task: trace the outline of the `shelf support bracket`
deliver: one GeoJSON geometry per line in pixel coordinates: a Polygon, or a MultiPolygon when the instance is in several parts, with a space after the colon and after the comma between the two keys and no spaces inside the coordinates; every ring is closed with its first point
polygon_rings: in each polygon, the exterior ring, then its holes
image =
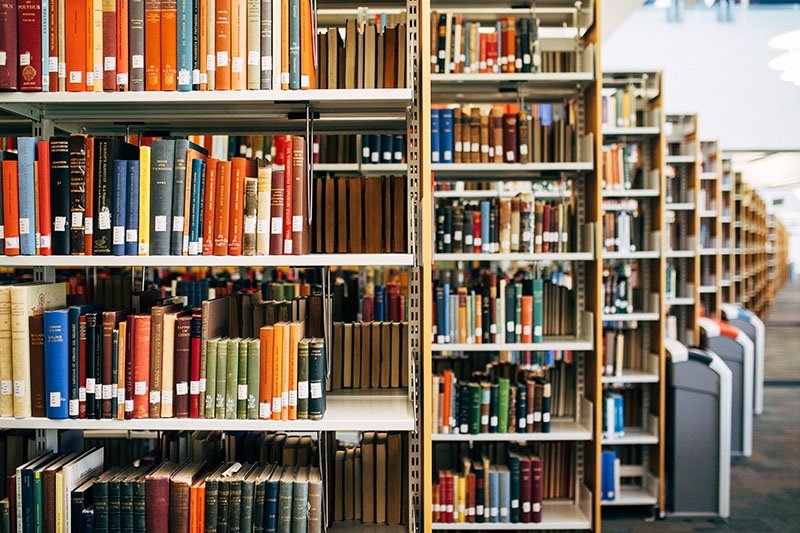
{"type": "Polygon", "coordinates": [[[35,266],[33,270],[34,270],[34,281],[38,283],[55,283],[55,266],[35,266]]]}

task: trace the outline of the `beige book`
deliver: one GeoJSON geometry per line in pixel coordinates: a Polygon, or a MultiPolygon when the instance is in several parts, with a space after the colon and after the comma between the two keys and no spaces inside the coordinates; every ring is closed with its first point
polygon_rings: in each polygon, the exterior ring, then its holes
{"type": "Polygon", "coordinates": [[[12,354],[11,321],[11,285],[0,286],[0,405],[0,417],[10,417],[14,416],[14,407],[12,379],[12,354]]]}
{"type": "Polygon", "coordinates": [[[345,451],[344,470],[344,507],[343,514],[345,520],[354,520],[354,456],[355,452],[354,448],[350,448],[345,451]]]}
{"type": "Polygon", "coordinates": [[[346,21],[345,50],[345,89],[356,89],[356,78],[357,70],[356,66],[357,52],[357,37],[356,22],[353,18],[346,21]]]}
{"type": "Polygon", "coordinates": [[[258,177],[257,216],[256,239],[256,255],[269,255],[269,250],[270,229],[269,225],[270,215],[271,175],[272,171],[268,159],[259,160],[258,177]]]}
{"type": "Polygon", "coordinates": [[[384,88],[384,81],[385,53],[385,33],[379,33],[376,40],[377,43],[376,48],[376,75],[375,88],[384,88]]]}
{"type": "Polygon", "coordinates": [[[327,49],[328,53],[327,68],[327,89],[333,89],[338,88],[338,51],[340,38],[337,28],[328,28],[327,37],[327,49]]]}
{"type": "Polygon", "coordinates": [[[359,24],[357,27],[357,32],[356,39],[357,43],[356,58],[356,88],[364,88],[365,58],[365,39],[364,24],[359,24]]]}
{"type": "MultiPolygon", "coordinates": [[[[377,434],[375,441],[375,522],[380,524],[386,523],[387,515],[387,433],[382,432],[377,434]]],[[[396,479],[392,479],[392,484],[396,483],[396,479]]]]}
{"type": "Polygon", "coordinates": [[[161,418],[169,418],[173,417],[173,396],[174,374],[175,329],[178,313],[168,313],[164,316],[163,325],[163,338],[162,345],[163,353],[162,357],[161,408],[161,418]]]}
{"type": "Polygon", "coordinates": [[[352,388],[361,388],[361,369],[362,323],[353,323],[352,346],[352,388]]]}
{"type": "Polygon", "coordinates": [[[353,477],[354,489],[354,513],[353,518],[356,520],[360,520],[362,515],[362,476],[361,453],[361,447],[356,447],[354,455],[354,473],[353,477]]]}
{"type": "Polygon", "coordinates": [[[386,512],[386,520],[389,525],[397,525],[401,523],[402,519],[402,483],[392,481],[403,479],[403,458],[402,433],[389,433],[387,439],[387,458],[386,473],[387,477],[386,498],[387,507],[386,512]]]}
{"type": "Polygon", "coordinates": [[[365,26],[364,37],[364,88],[376,88],[375,79],[377,66],[376,55],[377,38],[376,33],[376,27],[373,23],[365,26]]]}
{"type": "Polygon", "coordinates": [[[371,336],[372,338],[371,329],[372,331],[371,323],[362,323],[361,328],[361,371],[360,384],[361,388],[370,388],[371,384],[371,336]]]}
{"type": "Polygon", "coordinates": [[[375,486],[375,440],[376,434],[371,432],[365,432],[362,437],[361,448],[361,472],[362,484],[361,488],[362,498],[362,523],[375,523],[376,514],[375,511],[376,491],[375,486]]]}

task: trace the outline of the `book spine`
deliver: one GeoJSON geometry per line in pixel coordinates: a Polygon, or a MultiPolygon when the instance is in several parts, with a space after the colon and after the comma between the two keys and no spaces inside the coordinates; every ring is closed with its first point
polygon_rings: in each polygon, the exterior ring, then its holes
{"type": "Polygon", "coordinates": [[[272,56],[273,30],[272,8],[273,2],[278,0],[261,0],[260,31],[260,67],[261,77],[260,88],[263,90],[272,90],[273,76],[273,60],[272,56]]]}
{"type": "MultiPolygon", "coordinates": [[[[161,42],[160,41],[161,49],[160,57],[161,65],[161,90],[169,91],[173,91],[177,89],[177,63],[178,47],[177,0],[161,0],[161,18],[160,22],[161,42]]],[[[149,44],[149,38],[146,45],[149,44]]]]}
{"type": "MultiPolygon", "coordinates": [[[[114,151],[117,141],[108,139],[94,138],[94,191],[93,214],[94,222],[92,242],[92,255],[108,255],[112,254],[113,230],[114,170],[115,171],[114,151]]],[[[92,195],[91,190],[86,190],[87,195],[92,195]]]]}
{"type": "Polygon", "coordinates": [[[125,217],[124,242],[124,255],[134,256],[138,254],[139,233],[140,191],[140,160],[127,160],[126,191],[126,200],[124,208],[126,213],[125,217]]]}
{"type": "Polygon", "coordinates": [[[229,242],[230,212],[231,199],[230,195],[232,172],[232,163],[229,161],[220,161],[217,165],[216,188],[214,236],[214,255],[227,255],[229,242]]]}
{"type": "Polygon", "coordinates": [[[247,87],[246,53],[247,55],[247,0],[231,0],[230,23],[231,47],[231,90],[245,90],[247,87]]]}
{"type": "Polygon", "coordinates": [[[215,0],[215,47],[216,53],[215,90],[231,90],[231,67],[229,58],[231,50],[231,14],[232,0],[215,0]]]}
{"type": "Polygon", "coordinates": [[[115,91],[117,87],[116,77],[117,71],[117,44],[118,40],[117,35],[117,9],[116,0],[102,0],[102,48],[103,58],[102,81],[102,87],[104,91],[115,91]]]}
{"type": "Polygon", "coordinates": [[[324,415],[326,406],[325,389],[325,345],[323,339],[312,339],[309,348],[309,389],[308,418],[312,420],[320,420],[324,415]]]}
{"type": "Polygon", "coordinates": [[[269,255],[270,237],[269,226],[270,222],[271,176],[271,168],[265,163],[258,168],[257,189],[257,212],[256,235],[256,255],[269,255]]]}
{"type": "Polygon", "coordinates": [[[204,195],[203,216],[202,231],[203,235],[202,250],[202,255],[214,255],[215,226],[215,211],[217,207],[216,191],[218,186],[217,178],[218,174],[218,159],[207,159],[204,183],[204,195]]]}
{"type": "Polygon", "coordinates": [[[256,255],[257,245],[257,238],[256,234],[257,228],[258,181],[256,178],[245,178],[244,220],[243,249],[243,254],[249,256],[256,255]]]}
{"type": "MultiPolygon", "coordinates": [[[[240,339],[233,339],[228,341],[225,367],[226,371],[225,390],[224,418],[229,419],[237,419],[237,405],[239,378],[239,349],[240,339]]],[[[219,394],[219,386],[218,388],[218,396],[219,394]]]]}
{"type": "Polygon", "coordinates": [[[144,43],[145,35],[145,0],[129,0],[128,4],[129,22],[128,32],[129,58],[129,86],[131,91],[145,91],[145,47],[144,43]]]}
{"type": "Polygon", "coordinates": [[[0,66],[0,90],[18,90],[18,64],[17,15],[17,6],[15,2],[5,2],[0,4],[0,52],[6,60],[0,66]]]}
{"type": "Polygon", "coordinates": [[[284,206],[285,176],[284,171],[272,171],[272,179],[270,209],[270,242],[269,255],[282,255],[284,247],[284,206]]]}
{"type": "Polygon", "coordinates": [[[81,135],[71,135],[69,139],[69,182],[70,216],[69,224],[70,230],[70,254],[75,255],[84,255],[85,246],[84,219],[86,200],[86,137],[81,135]]]}
{"type": "Polygon", "coordinates": [[[42,4],[41,0],[17,0],[17,22],[18,50],[14,51],[14,55],[18,54],[19,66],[18,77],[19,85],[18,89],[22,91],[42,91],[42,4]]]}
{"type": "Polygon", "coordinates": [[[237,383],[235,409],[236,409],[234,418],[241,419],[247,418],[248,382],[248,343],[247,339],[242,339],[238,344],[237,379],[237,383]]]}
{"type": "Polygon", "coordinates": [[[300,89],[300,0],[288,0],[289,8],[289,83],[289,89],[294,90],[300,89]]]}
{"type": "Polygon", "coordinates": [[[287,136],[283,145],[284,153],[284,202],[283,225],[283,246],[282,255],[291,255],[293,250],[292,245],[292,230],[293,200],[293,188],[292,173],[293,169],[292,156],[292,148],[293,144],[291,136],[287,136]]]}
{"type": "Polygon", "coordinates": [[[192,316],[190,334],[191,338],[190,367],[189,398],[189,418],[200,418],[200,409],[204,410],[205,398],[202,398],[202,406],[201,403],[201,391],[200,383],[201,373],[200,366],[202,335],[202,316],[196,314],[192,316]]]}
{"type": "Polygon", "coordinates": [[[120,91],[127,91],[129,87],[129,9],[128,0],[115,0],[116,4],[117,16],[116,22],[117,30],[116,55],[116,67],[117,71],[115,79],[115,90],[120,91]]]}
{"type": "Polygon", "coordinates": [[[295,136],[292,140],[292,194],[293,198],[292,207],[292,248],[291,253],[295,255],[307,255],[310,251],[310,239],[307,222],[308,216],[307,196],[306,147],[305,137],[295,136]]]}
{"type": "Polygon", "coordinates": [[[37,145],[37,139],[32,137],[21,137],[17,140],[18,154],[18,180],[17,189],[19,202],[18,206],[20,251],[21,255],[32,255],[36,254],[35,229],[36,223],[35,172],[37,145]]]}
{"type": "Polygon", "coordinates": [[[172,213],[172,205],[175,157],[176,153],[175,147],[176,141],[172,140],[153,140],[151,147],[150,196],[150,207],[149,222],[150,230],[149,255],[169,255],[170,249],[170,236],[172,213]]]}
{"type": "Polygon", "coordinates": [[[203,241],[202,237],[201,228],[203,188],[203,177],[205,173],[206,161],[198,158],[192,159],[191,178],[190,219],[189,232],[188,255],[196,256],[201,254],[203,241]]]}
{"type": "Polygon", "coordinates": [[[125,233],[127,222],[127,218],[128,168],[128,161],[122,160],[116,160],[114,164],[113,189],[113,216],[112,239],[112,254],[119,256],[125,255],[126,251],[126,237],[125,233]]]}
{"type": "Polygon", "coordinates": [[[151,164],[151,147],[141,146],[139,160],[139,184],[138,197],[139,207],[138,230],[138,255],[149,255],[150,251],[150,212],[151,164]]]}
{"type": "Polygon", "coordinates": [[[246,75],[246,88],[250,90],[256,90],[260,89],[261,81],[260,64],[261,48],[261,0],[246,0],[246,19],[247,23],[246,27],[247,45],[246,62],[247,66],[246,75]]]}
{"type": "MultiPolygon", "coordinates": [[[[192,317],[188,315],[177,317],[175,328],[174,355],[174,414],[176,418],[188,418],[190,413],[189,400],[189,389],[192,343],[192,337],[191,333],[192,325],[192,317]]],[[[165,354],[167,358],[172,354],[165,354]]]]}
{"type": "Polygon", "coordinates": [[[247,162],[244,158],[232,158],[231,166],[230,193],[230,221],[228,239],[228,255],[242,255],[243,239],[244,230],[243,225],[244,219],[245,177],[247,162]]]}
{"type": "Polygon", "coordinates": [[[151,317],[142,315],[136,315],[134,322],[134,339],[133,362],[134,366],[133,374],[134,390],[133,394],[134,410],[131,418],[147,418],[149,411],[150,359],[151,321],[151,317]]]}
{"type": "Polygon", "coordinates": [[[193,0],[178,0],[177,5],[177,90],[182,91],[192,91],[193,55],[193,0]]]}
{"type": "MultiPolygon", "coordinates": [[[[161,71],[162,69],[161,46],[161,22],[162,14],[161,12],[162,4],[161,0],[143,0],[144,4],[144,18],[141,47],[144,54],[144,75],[145,89],[149,91],[160,91],[162,87],[161,71]],[[147,46],[144,45],[146,40],[147,46]]],[[[133,65],[135,69],[135,58],[132,59],[133,65]]]]}
{"type": "Polygon", "coordinates": [[[193,2],[192,43],[192,90],[207,90],[207,67],[206,63],[207,47],[208,5],[207,0],[197,0],[193,2]]]}
{"type": "Polygon", "coordinates": [[[175,141],[175,154],[172,185],[171,216],[167,221],[169,226],[170,240],[170,246],[169,253],[172,255],[182,255],[184,235],[184,218],[190,214],[185,213],[185,203],[187,182],[186,181],[187,171],[187,153],[189,149],[189,140],[182,139],[175,141]]]}

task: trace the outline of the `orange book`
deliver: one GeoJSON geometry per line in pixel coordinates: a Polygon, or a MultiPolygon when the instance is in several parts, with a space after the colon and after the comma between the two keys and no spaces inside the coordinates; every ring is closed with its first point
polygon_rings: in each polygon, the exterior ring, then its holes
{"type": "Polygon", "coordinates": [[[206,160],[207,156],[198,150],[200,138],[190,142],[189,148],[187,152],[186,166],[184,214],[184,227],[182,249],[182,255],[189,255],[190,242],[189,244],[191,216],[190,217],[192,192],[191,188],[192,178],[192,163],[194,159],[201,159],[206,160]]]}
{"type": "Polygon", "coordinates": [[[84,233],[85,235],[84,248],[84,255],[92,255],[93,224],[94,178],[94,137],[87,137],[86,142],[85,193],[84,233]]]}
{"type": "Polygon", "coordinates": [[[316,40],[312,34],[312,28],[310,0],[300,0],[301,32],[301,74],[300,83],[301,89],[312,89],[316,88],[315,77],[315,71],[313,57],[314,52],[313,48],[316,44],[316,40]]]}
{"type": "Polygon", "coordinates": [[[198,489],[198,526],[197,533],[203,533],[205,530],[205,479],[201,478],[198,482],[199,482],[198,489]]]}
{"type": "Polygon", "coordinates": [[[272,360],[273,358],[272,377],[272,411],[271,418],[274,420],[281,420],[282,402],[282,382],[283,342],[285,322],[279,322],[274,325],[273,345],[272,360]]]}
{"type": "Polygon", "coordinates": [[[145,20],[144,24],[145,42],[145,86],[147,91],[157,91],[161,90],[161,0],[145,0],[145,20]]]}
{"type": "Polygon", "coordinates": [[[16,255],[20,255],[19,219],[18,202],[18,161],[14,160],[6,160],[2,162],[3,196],[5,230],[4,234],[5,242],[5,255],[9,256],[16,255]]]}
{"type": "Polygon", "coordinates": [[[228,245],[228,255],[242,255],[243,231],[244,203],[244,192],[247,161],[245,158],[234,157],[231,162],[230,197],[229,201],[230,203],[228,245]]]}
{"type": "Polygon", "coordinates": [[[197,480],[191,485],[190,489],[189,512],[189,516],[188,533],[196,533],[198,530],[198,511],[199,507],[198,502],[198,493],[197,488],[201,480],[197,480]]]}
{"type": "MultiPolygon", "coordinates": [[[[84,72],[85,70],[85,91],[95,91],[95,82],[94,78],[95,70],[95,54],[94,45],[95,27],[96,23],[94,9],[94,0],[85,0],[84,5],[86,13],[86,32],[84,36],[84,41],[86,50],[84,72]]],[[[102,29],[102,18],[100,24],[102,29]]],[[[99,15],[102,17],[102,11],[99,15]]]]}
{"type": "Polygon", "coordinates": [[[246,55],[247,55],[247,4],[246,0],[231,0],[230,4],[231,66],[231,77],[230,88],[233,90],[245,90],[247,86],[246,55]]]}
{"type": "Polygon", "coordinates": [[[284,322],[282,328],[283,328],[282,337],[282,347],[281,354],[282,358],[281,367],[281,403],[280,420],[289,420],[289,409],[290,375],[290,362],[292,358],[290,323],[284,322]]]}
{"type": "Polygon", "coordinates": [[[445,370],[443,375],[444,383],[443,403],[441,424],[446,433],[449,433],[449,424],[450,420],[449,415],[450,411],[451,391],[452,385],[451,381],[452,377],[452,372],[449,370],[445,370]]]}
{"type": "Polygon", "coordinates": [[[116,0],[117,6],[116,10],[117,16],[117,30],[116,34],[117,40],[116,52],[117,50],[116,63],[117,70],[116,81],[116,88],[120,91],[127,91],[129,70],[128,57],[129,52],[128,45],[128,31],[129,27],[128,0],[116,0]]]}
{"type": "MultiPolygon", "coordinates": [[[[476,294],[475,298],[475,302],[474,317],[478,317],[482,316],[482,299],[481,295],[476,294]]],[[[474,343],[479,344],[482,342],[482,333],[481,328],[476,327],[475,330],[474,343]]]]}
{"type": "Polygon", "coordinates": [[[231,90],[231,67],[229,58],[231,50],[231,0],[216,0],[215,5],[215,45],[216,55],[215,90],[231,90]]]}
{"type": "Polygon", "coordinates": [[[522,296],[521,309],[521,317],[522,327],[521,342],[525,343],[529,343],[533,342],[532,337],[533,302],[533,296],[527,295],[522,296]]]}
{"type": "Polygon", "coordinates": [[[297,383],[298,379],[297,375],[298,365],[298,349],[300,340],[304,337],[304,322],[295,321],[290,324],[290,337],[289,370],[288,374],[289,380],[289,399],[288,414],[289,420],[297,420],[297,383]]]}
{"type": "Polygon", "coordinates": [[[199,0],[199,58],[199,78],[196,80],[193,79],[193,84],[198,86],[200,90],[207,90],[207,64],[206,60],[207,52],[207,33],[206,29],[208,25],[208,5],[207,0],[199,0]]]}
{"type": "Polygon", "coordinates": [[[289,0],[273,0],[276,1],[281,1],[281,88],[283,90],[289,90],[290,68],[290,47],[289,0]]]}
{"type": "Polygon", "coordinates": [[[65,2],[65,57],[67,76],[67,91],[86,91],[86,85],[84,80],[86,67],[86,36],[87,30],[86,5],[80,2],[65,2]]]}
{"type": "Polygon", "coordinates": [[[230,192],[232,165],[230,161],[220,161],[217,165],[217,180],[214,225],[214,255],[228,255],[228,248],[230,200],[229,196],[230,192]]]}
{"type": "MultiPolygon", "coordinates": [[[[168,91],[173,91],[177,90],[177,0],[161,0],[161,90],[168,91]]],[[[146,46],[149,44],[146,40],[146,46]]]]}
{"type": "Polygon", "coordinates": [[[134,315],[134,344],[133,348],[134,378],[134,407],[133,418],[149,418],[149,392],[150,370],[150,331],[151,321],[149,315],[134,315]]]}
{"type": "Polygon", "coordinates": [[[217,178],[218,159],[211,158],[207,160],[206,172],[205,195],[203,209],[203,244],[202,255],[214,255],[215,223],[215,206],[217,178]]]}
{"type": "Polygon", "coordinates": [[[267,419],[271,418],[272,410],[272,396],[273,348],[274,326],[262,326],[259,333],[260,341],[260,351],[259,416],[260,419],[267,419]]]}
{"type": "Polygon", "coordinates": [[[116,385],[117,389],[117,411],[114,416],[118,419],[125,420],[125,413],[124,409],[125,405],[124,397],[125,393],[125,377],[126,361],[127,339],[127,321],[121,321],[118,326],[119,331],[118,354],[118,377],[116,385]]]}

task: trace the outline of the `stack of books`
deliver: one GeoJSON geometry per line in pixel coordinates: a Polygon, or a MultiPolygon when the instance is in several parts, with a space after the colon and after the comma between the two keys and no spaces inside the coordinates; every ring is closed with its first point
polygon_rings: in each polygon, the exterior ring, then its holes
{"type": "Polygon", "coordinates": [[[642,162],[639,158],[639,146],[636,142],[629,144],[616,144],[604,145],[602,154],[603,160],[603,186],[605,190],[627,190],[642,186],[644,170],[642,166],[642,162]]]}

